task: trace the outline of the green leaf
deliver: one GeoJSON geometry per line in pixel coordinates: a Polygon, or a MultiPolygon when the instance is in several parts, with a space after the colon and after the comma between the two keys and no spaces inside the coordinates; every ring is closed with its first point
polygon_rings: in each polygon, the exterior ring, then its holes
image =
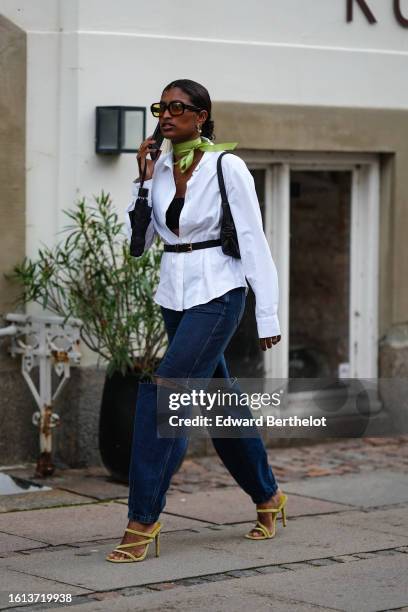
{"type": "Polygon", "coordinates": [[[61,232],[65,237],[53,249],[46,246],[38,250],[36,260],[31,260],[25,257],[6,277],[9,282],[16,282],[20,287],[19,303],[35,302],[61,316],[79,318],[84,323],[80,334],[84,342],[109,363],[108,372],[133,370],[137,359],[143,357],[147,372],[154,371],[156,355],[167,348],[167,339],[159,306],[152,299],[159,280],[161,253],[155,248],[150,248],[141,258],[133,258],[129,251],[129,242],[123,231],[124,224],[119,218],[109,193],[102,192],[90,202],[84,197],[79,199],[73,208],[63,211],[70,222],[61,232]]]}

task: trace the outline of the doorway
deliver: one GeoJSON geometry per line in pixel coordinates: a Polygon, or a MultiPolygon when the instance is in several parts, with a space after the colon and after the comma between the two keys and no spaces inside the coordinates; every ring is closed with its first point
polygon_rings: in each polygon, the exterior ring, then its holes
{"type": "MultiPolygon", "coordinates": [[[[264,228],[278,272],[280,297],[279,316],[282,333],[281,343],[262,353],[259,347],[254,311],[254,297],[250,288],[243,320],[226,354],[234,375],[251,378],[298,379],[328,377],[335,378],[376,378],[378,353],[379,165],[377,156],[373,154],[300,153],[243,151],[242,155],[254,177],[261,209],[264,228]]],[[[292,391],[302,396],[302,385],[295,384],[292,391]]]]}
{"type": "Polygon", "coordinates": [[[290,174],[289,306],[289,340],[288,375],[291,380],[290,387],[291,391],[302,390],[302,381],[292,380],[314,378],[317,384],[319,379],[324,387],[324,378],[345,378],[349,376],[350,304],[349,286],[350,282],[350,251],[352,172],[348,170],[301,170],[291,169],[290,174]]]}

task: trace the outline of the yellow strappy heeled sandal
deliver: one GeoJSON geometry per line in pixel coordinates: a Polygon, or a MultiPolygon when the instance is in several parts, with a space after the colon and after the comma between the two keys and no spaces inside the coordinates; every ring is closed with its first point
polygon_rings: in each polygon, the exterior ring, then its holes
{"type": "Polygon", "coordinates": [[[137,535],[143,536],[145,539],[141,541],[118,545],[112,552],[119,552],[129,556],[129,559],[117,559],[106,557],[106,560],[115,563],[128,563],[142,561],[145,559],[150,544],[154,539],[155,543],[155,549],[156,557],[159,557],[160,551],[160,543],[159,538],[162,525],[159,521],[153,532],[143,532],[131,529],[132,528],[127,528],[124,530],[137,535]],[[129,552],[123,549],[132,547],[136,547],[145,544],[145,549],[142,555],[136,556],[129,552]]]}
{"type": "Polygon", "coordinates": [[[260,540],[273,538],[275,536],[277,515],[281,512],[282,516],[282,522],[284,527],[286,527],[286,511],[285,506],[288,500],[288,496],[282,493],[280,505],[276,508],[263,508],[257,509],[257,512],[262,513],[273,513],[273,525],[271,533],[265,525],[264,525],[258,520],[255,527],[251,531],[257,530],[261,532],[263,536],[254,536],[249,533],[243,537],[254,540],[260,540]]]}

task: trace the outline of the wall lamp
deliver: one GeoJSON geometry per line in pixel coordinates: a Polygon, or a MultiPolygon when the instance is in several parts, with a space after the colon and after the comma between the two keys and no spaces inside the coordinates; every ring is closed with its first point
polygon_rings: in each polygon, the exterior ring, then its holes
{"type": "Polygon", "coordinates": [[[116,154],[137,152],[141,143],[145,140],[146,126],[146,107],[116,106],[98,106],[96,109],[96,126],[95,149],[96,153],[101,154],[116,154]]]}

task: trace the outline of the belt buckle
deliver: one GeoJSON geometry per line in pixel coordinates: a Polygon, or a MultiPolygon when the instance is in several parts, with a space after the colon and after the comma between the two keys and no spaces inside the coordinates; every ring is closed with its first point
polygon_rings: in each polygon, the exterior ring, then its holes
{"type": "Polygon", "coordinates": [[[191,241],[190,243],[176,243],[175,248],[177,252],[190,252],[193,250],[191,241]]]}

